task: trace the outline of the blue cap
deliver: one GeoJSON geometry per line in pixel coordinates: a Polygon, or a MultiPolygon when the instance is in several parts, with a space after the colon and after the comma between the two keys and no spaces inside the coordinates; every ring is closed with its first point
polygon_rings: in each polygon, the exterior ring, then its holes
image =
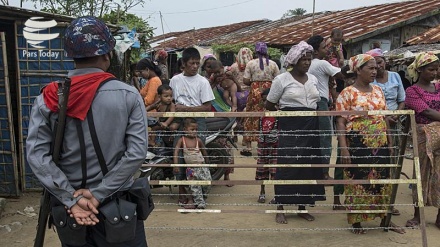
{"type": "Polygon", "coordinates": [[[84,17],[80,17],[72,21],[65,31],[64,40],[64,49],[67,57],[76,58],[92,57],[107,54],[114,49],[116,41],[112,35],[109,29],[103,21],[91,16],[84,17]]]}

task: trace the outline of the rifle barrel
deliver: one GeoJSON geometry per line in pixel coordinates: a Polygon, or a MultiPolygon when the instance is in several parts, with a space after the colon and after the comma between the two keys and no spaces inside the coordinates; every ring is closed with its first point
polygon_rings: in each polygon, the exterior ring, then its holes
{"type": "MultiPolygon", "coordinates": [[[[52,158],[55,163],[58,167],[60,158],[60,153],[64,136],[64,132],[67,114],[67,108],[70,88],[71,84],[71,79],[66,77],[65,82],[58,86],[63,86],[59,90],[58,98],[59,107],[59,111],[57,123],[55,125],[55,138],[53,147],[52,158]]],[[[48,190],[44,189],[40,204],[39,216],[37,226],[37,231],[35,240],[34,247],[43,247],[47,223],[51,208],[50,201],[50,194],[48,190]]]]}

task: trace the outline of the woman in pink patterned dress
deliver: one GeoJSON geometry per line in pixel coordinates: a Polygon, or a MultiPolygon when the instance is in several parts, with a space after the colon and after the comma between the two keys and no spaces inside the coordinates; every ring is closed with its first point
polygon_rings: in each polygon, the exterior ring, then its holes
{"type": "MultiPolygon", "coordinates": [[[[415,117],[418,128],[412,128],[417,130],[418,151],[422,184],[423,197],[425,205],[438,208],[438,213],[436,218],[435,225],[440,229],[440,83],[430,83],[435,79],[440,63],[438,57],[431,53],[422,53],[416,56],[415,60],[408,68],[408,73],[416,84],[406,89],[406,98],[405,103],[407,107],[415,111],[415,117]]],[[[420,223],[420,214],[419,209],[415,207],[414,217],[406,222],[406,227],[417,227],[420,223]]],[[[413,190],[413,201],[417,203],[417,194],[414,185],[413,190]]]]}

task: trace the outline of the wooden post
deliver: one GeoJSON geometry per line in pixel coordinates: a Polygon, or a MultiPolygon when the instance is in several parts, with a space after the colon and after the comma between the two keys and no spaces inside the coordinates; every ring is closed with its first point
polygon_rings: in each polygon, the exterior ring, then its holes
{"type": "Polygon", "coordinates": [[[426,230],[426,224],[424,212],[424,204],[422,187],[421,180],[420,168],[419,157],[417,137],[417,126],[414,113],[410,116],[411,120],[412,132],[413,143],[414,161],[414,169],[415,175],[417,182],[416,189],[417,187],[417,193],[418,199],[415,206],[419,208],[420,221],[420,225],[422,237],[422,245],[423,247],[427,247],[428,246],[426,230]]]}
{"type": "Polygon", "coordinates": [[[14,185],[17,196],[20,195],[18,187],[19,176],[18,174],[17,157],[15,139],[13,116],[11,102],[11,93],[9,77],[9,73],[6,42],[5,37],[5,32],[0,32],[1,41],[2,47],[2,51],[4,67],[4,79],[5,93],[7,110],[8,120],[8,127],[10,136],[11,152],[12,161],[13,167],[14,185]]]}
{"type": "MultiPolygon", "coordinates": [[[[399,150],[399,154],[397,163],[398,165],[396,171],[393,175],[392,179],[399,179],[402,169],[405,151],[406,149],[407,139],[410,127],[410,119],[409,119],[411,115],[408,115],[403,132],[405,134],[401,139],[399,150]]],[[[388,227],[390,226],[393,206],[390,206],[395,203],[397,195],[398,188],[398,184],[393,184],[392,189],[392,191],[389,205],[388,206],[388,212],[384,221],[383,227],[388,227]]],[[[388,231],[390,229],[386,228],[384,230],[384,231],[388,231]]],[[[398,137],[393,137],[396,138],[398,137]]]]}
{"type": "Polygon", "coordinates": [[[314,27],[315,11],[315,0],[313,0],[313,8],[312,19],[312,23],[311,28],[312,28],[311,32],[311,36],[315,35],[314,34],[314,27]]]}

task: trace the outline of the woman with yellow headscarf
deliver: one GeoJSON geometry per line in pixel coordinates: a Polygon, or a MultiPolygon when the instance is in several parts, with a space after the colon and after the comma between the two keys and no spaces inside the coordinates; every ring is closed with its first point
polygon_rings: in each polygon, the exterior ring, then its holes
{"type": "MultiPolygon", "coordinates": [[[[426,53],[421,53],[416,56],[414,61],[408,68],[408,73],[416,84],[406,89],[406,98],[405,103],[408,108],[415,111],[415,117],[417,125],[413,130],[417,130],[418,153],[419,157],[423,196],[425,205],[438,208],[438,212],[435,224],[440,229],[440,83],[431,83],[435,78],[440,65],[439,58],[431,52],[426,53]]],[[[414,227],[419,225],[420,221],[420,214],[417,206],[415,209],[414,218],[407,221],[406,227],[414,227]]],[[[413,192],[413,201],[417,203],[417,195],[414,187],[413,192]]]]}
{"type": "MultiPolygon", "coordinates": [[[[390,154],[393,152],[391,138],[387,134],[388,126],[383,115],[345,115],[337,117],[338,142],[340,151],[339,162],[343,164],[390,164],[390,154]]],[[[362,111],[383,110],[387,110],[385,97],[382,89],[378,86],[370,83],[374,81],[377,74],[377,65],[373,56],[365,54],[361,54],[350,58],[349,62],[350,72],[355,74],[356,78],[354,84],[346,88],[341,92],[336,101],[336,111],[362,111]]],[[[349,210],[383,210],[390,201],[391,189],[391,185],[370,184],[372,185],[360,184],[348,184],[344,186],[345,198],[345,203],[349,210]]],[[[386,179],[390,178],[390,170],[386,168],[374,167],[370,168],[348,167],[344,169],[344,179],[386,179]]],[[[367,232],[361,227],[361,222],[373,220],[377,217],[381,217],[382,221],[381,226],[383,226],[385,214],[370,213],[368,214],[347,214],[348,223],[352,225],[352,232],[356,234],[364,234],[367,232]]],[[[404,230],[391,223],[390,229],[399,233],[404,233],[404,230]]]]}

